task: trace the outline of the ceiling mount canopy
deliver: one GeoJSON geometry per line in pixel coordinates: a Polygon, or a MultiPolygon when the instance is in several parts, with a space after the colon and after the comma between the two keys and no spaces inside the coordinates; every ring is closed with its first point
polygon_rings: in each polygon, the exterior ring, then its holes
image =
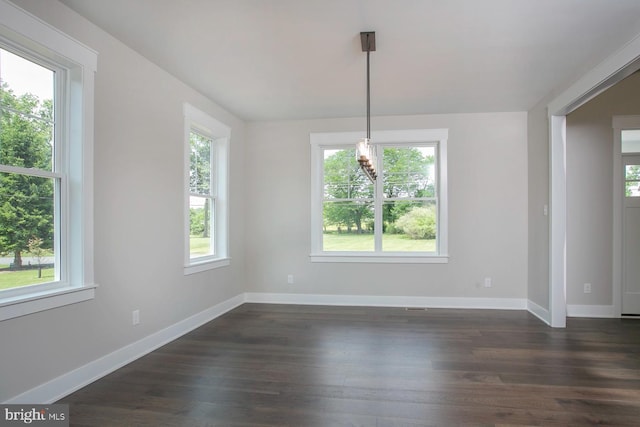
{"type": "Polygon", "coordinates": [[[370,143],[370,136],[371,130],[370,121],[370,52],[375,51],[376,47],[375,32],[360,32],[362,51],[367,53],[366,72],[366,111],[367,123],[366,138],[361,139],[356,145],[356,158],[362,170],[369,179],[374,182],[377,176],[376,169],[376,155],[374,147],[370,143]]]}

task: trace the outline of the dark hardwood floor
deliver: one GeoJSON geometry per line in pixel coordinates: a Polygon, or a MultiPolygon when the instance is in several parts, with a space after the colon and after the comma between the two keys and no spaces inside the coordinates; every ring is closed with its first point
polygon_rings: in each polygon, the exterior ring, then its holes
{"type": "Polygon", "coordinates": [[[567,329],[552,329],[525,311],[464,310],[434,309],[414,311],[397,308],[335,307],[246,304],[59,401],[70,404],[71,426],[372,426],[511,426],[515,425],[570,426],[608,425],[613,426],[640,426],[640,319],[568,319],[567,329]]]}

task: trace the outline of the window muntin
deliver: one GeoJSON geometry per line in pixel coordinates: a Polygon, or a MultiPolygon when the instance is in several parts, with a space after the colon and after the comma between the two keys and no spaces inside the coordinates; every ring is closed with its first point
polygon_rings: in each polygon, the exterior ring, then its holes
{"type": "Polygon", "coordinates": [[[448,242],[446,159],[446,146],[448,133],[446,129],[397,131],[375,131],[372,137],[377,154],[379,175],[375,183],[370,183],[358,168],[354,152],[354,142],[361,136],[359,132],[311,133],[312,156],[312,221],[311,256],[313,262],[447,262],[448,242]]]}
{"type": "Polygon", "coordinates": [[[189,104],[184,105],[185,120],[185,206],[185,275],[208,269],[228,265],[228,227],[227,194],[228,170],[227,166],[230,129],[189,104]]]}
{"type": "Polygon", "coordinates": [[[56,111],[61,102],[54,96],[56,87],[64,88],[61,76],[65,73],[52,67],[45,67],[24,52],[14,53],[0,45],[0,254],[3,258],[0,262],[0,291],[22,294],[36,291],[41,288],[33,285],[56,282],[63,276],[60,249],[62,225],[61,210],[61,200],[66,174],[58,154],[63,151],[58,124],[54,121],[59,115],[56,111]]]}

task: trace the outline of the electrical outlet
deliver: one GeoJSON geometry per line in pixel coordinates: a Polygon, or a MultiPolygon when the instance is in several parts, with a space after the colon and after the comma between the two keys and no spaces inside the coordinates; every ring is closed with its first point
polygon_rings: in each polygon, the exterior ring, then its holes
{"type": "Polygon", "coordinates": [[[293,284],[294,282],[294,278],[292,274],[289,274],[287,277],[287,283],[289,284],[293,284]]]}
{"type": "Polygon", "coordinates": [[[138,325],[140,322],[140,311],[137,309],[132,312],[132,325],[138,325]]]}
{"type": "Polygon", "coordinates": [[[492,279],[490,277],[486,277],[485,279],[484,277],[484,286],[485,288],[489,288],[492,287],[492,279]]]}
{"type": "Polygon", "coordinates": [[[584,293],[591,293],[592,291],[592,287],[591,283],[585,283],[584,286],[584,293]]]}

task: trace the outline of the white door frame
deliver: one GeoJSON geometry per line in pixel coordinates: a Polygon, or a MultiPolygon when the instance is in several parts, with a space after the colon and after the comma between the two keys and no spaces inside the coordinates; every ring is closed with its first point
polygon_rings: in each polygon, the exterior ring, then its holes
{"type": "Polygon", "coordinates": [[[640,129],[640,115],[628,115],[626,116],[614,116],[612,120],[613,136],[613,203],[613,230],[612,291],[613,311],[615,317],[621,317],[622,311],[623,263],[623,255],[622,251],[623,239],[623,227],[622,223],[623,215],[623,184],[624,186],[621,145],[621,131],[627,129],[640,129]]]}
{"type": "Polygon", "coordinates": [[[639,35],[586,74],[547,105],[547,111],[549,119],[550,159],[550,195],[549,302],[550,326],[555,327],[566,327],[566,203],[567,199],[566,190],[566,115],[639,69],[640,69],[640,35],[639,35]]]}

